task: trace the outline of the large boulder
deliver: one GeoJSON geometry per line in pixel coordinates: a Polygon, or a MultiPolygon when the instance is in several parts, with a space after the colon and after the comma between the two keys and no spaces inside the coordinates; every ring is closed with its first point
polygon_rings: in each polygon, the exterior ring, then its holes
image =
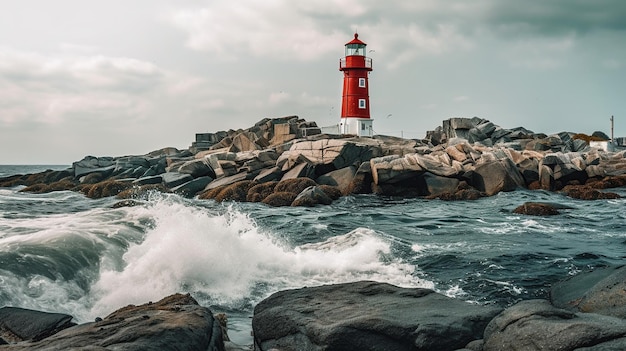
{"type": "Polygon", "coordinates": [[[281,291],[260,302],[255,308],[252,323],[256,350],[342,350],[346,351],[389,350],[455,350],[463,347],[470,341],[481,338],[486,325],[501,309],[494,307],[471,304],[449,298],[427,289],[397,287],[389,284],[367,281],[281,291]]]}
{"type": "Polygon", "coordinates": [[[328,173],[317,178],[316,181],[319,184],[335,186],[339,187],[342,193],[346,194],[355,176],[356,172],[356,167],[352,166],[348,166],[328,173]]]}
{"type": "Polygon", "coordinates": [[[214,179],[209,176],[202,176],[204,177],[199,177],[187,182],[177,186],[171,189],[172,192],[179,194],[186,197],[192,197],[204,189],[214,179]]]}
{"type": "Polygon", "coordinates": [[[72,321],[72,316],[64,314],[44,312],[14,307],[4,307],[0,309],[0,340],[4,339],[6,342],[13,343],[25,341],[38,341],[65,329],[75,325],[72,321]]]}
{"type": "Polygon", "coordinates": [[[297,196],[292,203],[291,206],[314,206],[319,204],[326,205],[330,205],[333,200],[318,186],[310,186],[305,189],[301,192],[297,196]]]}
{"type": "Polygon", "coordinates": [[[103,319],[93,322],[70,327],[37,342],[22,343],[3,347],[3,349],[14,351],[21,350],[152,350],[195,350],[224,351],[223,333],[219,323],[208,308],[200,306],[190,295],[175,294],[154,303],[150,302],[139,306],[129,305],[118,310],[103,319]]]}
{"type": "Polygon", "coordinates": [[[163,185],[170,189],[193,180],[192,176],[188,174],[176,172],[168,172],[161,174],[163,185]]]}
{"type": "Polygon", "coordinates": [[[319,169],[318,176],[333,170],[340,169],[355,164],[359,164],[370,159],[381,155],[382,153],[379,147],[355,142],[337,139],[323,139],[312,141],[303,141],[294,143],[289,150],[283,153],[276,162],[277,166],[283,166],[283,170],[286,170],[283,165],[287,162],[293,163],[286,168],[290,168],[299,162],[298,157],[302,157],[310,163],[315,165],[319,169]]]}
{"type": "Polygon", "coordinates": [[[73,162],[72,167],[74,173],[74,177],[78,178],[84,175],[95,172],[112,173],[115,168],[115,160],[111,157],[101,157],[87,156],[79,161],[73,162]]]}
{"type": "Polygon", "coordinates": [[[576,313],[555,307],[545,300],[529,300],[520,302],[506,310],[492,320],[484,331],[484,338],[483,351],[520,350],[581,350],[587,346],[591,350],[619,350],[617,349],[604,347],[609,345],[618,343],[624,345],[626,330],[626,320],[618,318],[589,313],[576,313]]]}
{"type": "Polygon", "coordinates": [[[193,159],[185,162],[177,168],[178,173],[188,174],[195,178],[206,176],[208,176],[214,179],[216,178],[215,172],[209,164],[208,160],[204,159],[193,159]]]}
{"type": "Polygon", "coordinates": [[[539,216],[545,216],[558,215],[559,213],[558,209],[554,205],[546,203],[531,202],[527,202],[519,206],[513,210],[513,213],[519,214],[539,216]]]}
{"type": "Polygon", "coordinates": [[[596,313],[626,319],[626,266],[598,268],[593,271],[578,274],[554,285],[551,290],[551,301],[556,307],[577,311],[591,313],[596,313]]]}
{"type": "Polygon", "coordinates": [[[438,176],[427,172],[428,173],[424,173],[423,178],[425,185],[425,195],[432,197],[437,197],[443,194],[448,193],[455,193],[460,182],[459,179],[438,176]]]}
{"type": "Polygon", "coordinates": [[[472,185],[480,191],[485,192],[489,197],[503,191],[512,191],[519,187],[524,187],[525,183],[524,179],[515,165],[510,159],[506,158],[506,159],[488,162],[477,165],[472,176],[472,185]]]}
{"type": "Polygon", "coordinates": [[[371,158],[370,163],[371,174],[375,184],[396,183],[409,179],[416,178],[416,176],[424,172],[424,170],[415,160],[411,155],[406,155],[403,157],[396,155],[383,156],[385,157],[371,158]]]}

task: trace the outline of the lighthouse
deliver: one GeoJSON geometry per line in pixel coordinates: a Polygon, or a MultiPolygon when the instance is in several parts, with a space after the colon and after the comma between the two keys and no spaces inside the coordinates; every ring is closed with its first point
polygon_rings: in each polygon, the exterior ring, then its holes
{"type": "Polygon", "coordinates": [[[340,59],[339,70],[344,73],[343,86],[340,128],[341,134],[347,134],[361,136],[373,136],[372,121],[370,117],[369,88],[368,76],[372,69],[372,59],[366,56],[366,44],[358,38],[358,34],[355,32],[353,40],[345,44],[345,57],[340,59]]]}

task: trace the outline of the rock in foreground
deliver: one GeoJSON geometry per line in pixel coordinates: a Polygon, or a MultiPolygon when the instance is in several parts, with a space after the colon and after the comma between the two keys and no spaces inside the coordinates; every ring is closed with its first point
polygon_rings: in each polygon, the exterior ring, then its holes
{"type": "Polygon", "coordinates": [[[383,283],[363,281],[352,283],[314,287],[283,291],[274,294],[256,306],[252,323],[254,334],[255,350],[349,350],[453,350],[462,348],[472,340],[481,339],[486,325],[501,309],[494,307],[473,305],[438,294],[428,289],[416,289],[402,288],[383,283]]]}
{"type": "MultiPolygon", "coordinates": [[[[223,336],[220,325],[208,308],[199,306],[197,302],[189,295],[176,294],[165,298],[155,303],[149,303],[139,306],[130,305],[116,311],[99,321],[79,325],[65,329],[53,335],[38,341],[0,346],[0,350],[64,350],[73,349],[106,350],[192,350],[224,351],[223,336]]],[[[39,323],[36,319],[32,323],[39,323]]]]}

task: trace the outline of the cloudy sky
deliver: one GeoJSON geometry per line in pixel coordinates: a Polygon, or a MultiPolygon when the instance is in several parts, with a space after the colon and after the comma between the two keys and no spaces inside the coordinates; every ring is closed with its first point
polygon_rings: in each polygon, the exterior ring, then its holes
{"type": "Polygon", "coordinates": [[[0,164],[68,164],[85,156],[117,156],[146,153],[166,146],[188,148],[197,133],[250,127],[263,118],[296,115],[324,126],[336,124],[339,119],[342,77],[337,64],[355,30],[368,45],[374,68],[370,76],[370,100],[375,133],[420,138],[447,118],[480,116],[506,128],[523,126],[537,132],[552,133],[562,131],[610,133],[610,115],[616,116],[615,136],[626,136],[626,0],[315,0],[132,0],[85,1],[81,0],[0,0],[0,164]]]}

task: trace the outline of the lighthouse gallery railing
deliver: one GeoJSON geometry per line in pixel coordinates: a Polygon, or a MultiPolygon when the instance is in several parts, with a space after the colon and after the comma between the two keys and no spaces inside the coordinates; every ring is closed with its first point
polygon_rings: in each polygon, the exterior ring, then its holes
{"type": "MultiPolygon", "coordinates": [[[[364,66],[360,66],[362,67],[371,69],[372,67],[372,59],[368,57],[364,57],[364,66]]],[[[346,60],[347,58],[345,57],[340,59],[340,68],[345,68],[347,65],[346,60]]],[[[350,67],[357,68],[359,67],[354,65],[354,60],[351,60],[351,64],[350,67]]]]}

